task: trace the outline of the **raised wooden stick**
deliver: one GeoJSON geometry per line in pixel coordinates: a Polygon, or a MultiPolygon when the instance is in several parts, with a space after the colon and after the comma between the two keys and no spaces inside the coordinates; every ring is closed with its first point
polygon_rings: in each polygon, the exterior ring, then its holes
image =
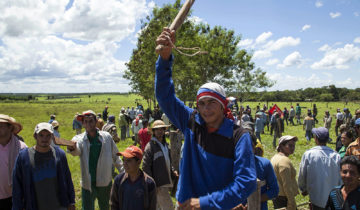
{"type": "MultiPolygon", "coordinates": [[[[169,28],[171,30],[175,30],[175,31],[181,26],[185,19],[187,15],[190,10],[191,7],[195,1],[196,0],[187,0],[184,4],[179,12],[173,21],[169,28]]],[[[161,45],[158,45],[156,48],[156,52],[159,54],[163,48],[165,46],[161,45]]]]}

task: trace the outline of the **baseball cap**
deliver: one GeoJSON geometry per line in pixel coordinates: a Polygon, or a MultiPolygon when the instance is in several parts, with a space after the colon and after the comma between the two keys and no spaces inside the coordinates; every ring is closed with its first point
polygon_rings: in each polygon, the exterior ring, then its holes
{"type": "Polygon", "coordinates": [[[275,149],[279,150],[279,145],[284,144],[287,142],[292,140],[296,141],[299,139],[295,136],[294,136],[287,135],[283,136],[279,138],[279,142],[277,148],[275,149]]]}
{"type": "Polygon", "coordinates": [[[96,113],[95,112],[91,110],[86,110],[88,111],[84,111],[81,115],[79,115],[75,118],[79,121],[83,121],[84,116],[88,116],[92,115],[96,116],[96,113]]]}
{"type": "Polygon", "coordinates": [[[52,128],[55,128],[59,126],[59,122],[55,120],[50,124],[54,127],[52,128]]]}
{"type": "Polygon", "coordinates": [[[320,128],[313,128],[312,131],[313,134],[316,135],[317,138],[321,140],[327,140],[329,137],[329,132],[327,128],[323,127],[318,127],[320,128]]]}
{"type": "Polygon", "coordinates": [[[53,129],[52,125],[46,122],[42,122],[42,123],[37,124],[34,130],[34,135],[35,133],[38,134],[43,130],[46,130],[50,132],[52,135],[53,133],[53,129]]]}
{"type": "Polygon", "coordinates": [[[133,145],[128,147],[122,152],[118,152],[117,155],[119,156],[123,156],[127,158],[131,158],[136,157],[140,160],[141,160],[143,156],[143,152],[142,151],[139,147],[135,146],[134,147],[133,145]]]}

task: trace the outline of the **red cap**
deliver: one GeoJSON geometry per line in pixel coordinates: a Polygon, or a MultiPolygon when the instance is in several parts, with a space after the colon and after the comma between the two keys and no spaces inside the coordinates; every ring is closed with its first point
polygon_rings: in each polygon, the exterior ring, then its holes
{"type": "Polygon", "coordinates": [[[136,157],[140,160],[141,160],[143,156],[143,152],[142,151],[139,147],[135,146],[132,145],[132,146],[127,147],[124,152],[118,152],[117,155],[119,156],[123,156],[127,158],[131,158],[136,157]]]}

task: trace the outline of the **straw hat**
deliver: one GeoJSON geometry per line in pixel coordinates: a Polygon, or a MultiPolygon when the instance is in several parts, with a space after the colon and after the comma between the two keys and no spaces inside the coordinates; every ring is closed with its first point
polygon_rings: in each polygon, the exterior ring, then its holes
{"type": "Polygon", "coordinates": [[[171,126],[170,125],[166,125],[162,120],[156,120],[152,125],[151,129],[163,128],[167,128],[171,126]]]}
{"type": "Polygon", "coordinates": [[[14,126],[13,132],[14,134],[18,134],[22,129],[22,125],[20,123],[16,122],[17,121],[13,118],[7,115],[1,114],[0,115],[0,122],[8,123],[14,126]]]}

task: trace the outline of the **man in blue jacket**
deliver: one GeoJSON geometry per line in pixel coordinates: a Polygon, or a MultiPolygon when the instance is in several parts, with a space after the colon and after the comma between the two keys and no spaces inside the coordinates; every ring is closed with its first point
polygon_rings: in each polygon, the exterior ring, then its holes
{"type": "Polygon", "coordinates": [[[171,69],[174,58],[171,54],[171,42],[175,43],[175,32],[165,28],[156,41],[164,47],[156,64],[156,75],[155,82],[156,96],[161,108],[169,118],[171,122],[183,132],[185,137],[182,159],[180,165],[180,175],[176,197],[182,209],[230,209],[242,202],[256,189],[256,172],[252,147],[250,134],[240,127],[235,125],[230,110],[227,109],[227,102],[224,89],[218,83],[207,83],[200,87],[197,96],[197,111],[186,106],[175,95],[174,85],[171,76],[172,74],[171,69]]]}
{"type": "Polygon", "coordinates": [[[25,209],[30,210],[46,210],[50,209],[55,210],[61,210],[66,209],[71,210],[75,210],[75,196],[73,184],[65,153],[57,146],[54,147],[50,146],[53,136],[53,128],[50,123],[40,123],[35,127],[34,136],[36,140],[36,146],[22,150],[19,154],[17,158],[13,172],[13,210],[21,210],[25,209]]]}

